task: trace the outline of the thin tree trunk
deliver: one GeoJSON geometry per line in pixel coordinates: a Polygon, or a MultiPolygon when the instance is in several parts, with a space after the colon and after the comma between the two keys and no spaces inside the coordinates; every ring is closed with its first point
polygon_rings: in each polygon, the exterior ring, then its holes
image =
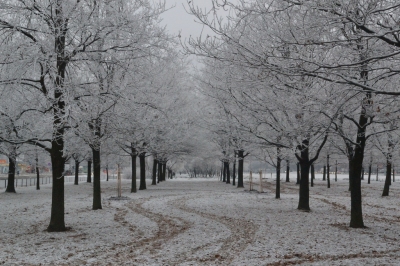
{"type": "Polygon", "coordinates": [[[152,184],[150,185],[156,185],[157,183],[157,167],[158,161],[155,157],[153,160],[152,178],[152,184]]]}
{"type": "Polygon", "coordinates": [[[158,168],[157,175],[157,183],[160,183],[161,179],[162,171],[162,165],[160,161],[158,161],[158,163],[157,170],[158,168]]]}
{"type": "Polygon", "coordinates": [[[79,160],[75,160],[75,176],[74,185],[78,185],[79,183],[79,167],[80,163],[79,160]]]}
{"type": "Polygon", "coordinates": [[[226,161],[224,161],[223,168],[223,182],[226,183],[226,181],[227,177],[226,179],[227,173],[227,165],[226,161]]]}
{"type": "Polygon", "coordinates": [[[39,170],[38,157],[37,150],[36,152],[36,159],[35,157],[36,165],[36,190],[40,190],[40,177],[39,170]]]}
{"type": "Polygon", "coordinates": [[[226,180],[226,184],[230,184],[230,175],[229,162],[226,162],[226,171],[227,169],[226,175],[227,173],[226,180]]]}
{"type": "Polygon", "coordinates": [[[368,184],[370,184],[372,169],[372,165],[370,162],[368,172],[368,184]]]}
{"type": "Polygon", "coordinates": [[[243,188],[244,187],[243,180],[243,172],[244,156],[244,152],[243,150],[239,150],[238,153],[238,183],[237,187],[239,188],[243,188]]]}
{"type": "MultiPolygon", "coordinates": [[[[281,163],[282,159],[278,156],[277,158],[276,175],[276,197],[274,198],[279,199],[280,197],[280,175],[281,163]]],[[[278,147],[278,154],[280,153],[278,147]]]]}
{"type": "Polygon", "coordinates": [[[235,186],[236,184],[235,185],[236,173],[236,154],[234,158],[233,168],[233,172],[232,176],[233,180],[232,185],[235,186]]]}
{"type": "Polygon", "coordinates": [[[165,177],[166,175],[166,162],[165,162],[163,163],[162,164],[162,181],[166,181],[165,177]]]}
{"type": "Polygon", "coordinates": [[[137,191],[137,183],[136,181],[137,177],[136,168],[137,154],[135,149],[133,148],[132,147],[131,154],[131,193],[136,193],[137,191]]]}
{"type": "Polygon", "coordinates": [[[324,164],[323,169],[323,179],[321,180],[326,181],[326,167],[324,164]]]}
{"type": "Polygon", "coordinates": [[[296,185],[299,185],[300,183],[301,178],[300,175],[300,164],[299,163],[295,164],[297,165],[297,178],[296,185]]]}
{"type": "Polygon", "coordinates": [[[336,160],[335,167],[335,182],[337,182],[337,165],[338,165],[336,160]]]}
{"type": "Polygon", "coordinates": [[[314,181],[315,177],[314,164],[311,164],[310,168],[311,170],[311,187],[314,187],[314,181]]]}
{"type": "Polygon", "coordinates": [[[286,168],[286,182],[290,182],[290,176],[289,178],[290,170],[290,165],[289,160],[286,160],[287,165],[286,168]]]}
{"type": "Polygon", "coordinates": [[[108,164],[106,167],[106,181],[109,181],[109,173],[108,164]]]}
{"type": "Polygon", "coordinates": [[[89,160],[86,162],[88,163],[87,176],[87,183],[91,183],[92,179],[91,181],[91,173],[92,169],[91,171],[92,162],[93,161],[89,160]]]}
{"type": "Polygon", "coordinates": [[[93,160],[93,208],[91,209],[95,210],[102,209],[101,198],[101,167],[100,148],[98,144],[96,148],[92,148],[93,160]]]}
{"type": "Polygon", "coordinates": [[[140,169],[140,183],[139,190],[145,190],[146,188],[146,177],[145,160],[145,152],[143,152],[139,155],[140,169]]]}
{"type": "Polygon", "coordinates": [[[327,179],[327,188],[330,188],[330,170],[329,159],[329,155],[327,155],[327,165],[326,169],[327,179]]]}

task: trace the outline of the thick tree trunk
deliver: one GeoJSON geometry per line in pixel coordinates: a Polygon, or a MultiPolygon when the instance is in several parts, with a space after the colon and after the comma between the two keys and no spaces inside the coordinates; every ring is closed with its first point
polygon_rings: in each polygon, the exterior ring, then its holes
{"type": "Polygon", "coordinates": [[[243,188],[244,187],[243,180],[243,172],[244,156],[244,152],[243,150],[239,150],[238,153],[238,183],[237,187],[239,188],[243,188]]]}
{"type": "Polygon", "coordinates": [[[286,168],[286,182],[290,182],[290,176],[289,178],[290,170],[290,165],[289,160],[286,160],[287,165],[286,168]]]}
{"type": "Polygon", "coordinates": [[[297,176],[296,185],[299,185],[300,183],[301,178],[300,175],[300,164],[298,163],[296,164],[297,168],[297,176]]]}
{"type": "Polygon", "coordinates": [[[152,178],[152,184],[150,185],[156,185],[157,183],[157,169],[158,161],[155,157],[153,160],[152,178]]]}
{"type": "Polygon", "coordinates": [[[91,171],[92,162],[93,161],[89,160],[86,162],[88,163],[87,176],[87,183],[91,183],[92,182],[91,178],[91,174],[92,170],[91,171]]]}
{"type": "Polygon", "coordinates": [[[139,155],[140,169],[140,183],[139,190],[145,190],[146,188],[146,177],[145,160],[145,152],[144,152],[139,155]]]}
{"type": "Polygon", "coordinates": [[[46,231],[53,232],[57,232],[66,231],[67,229],[65,226],[65,218],[64,214],[65,210],[64,199],[64,175],[63,177],[64,170],[65,160],[62,153],[64,144],[63,139],[56,139],[52,141],[51,157],[52,169],[52,199],[51,214],[50,223],[46,231]]]}
{"type": "Polygon", "coordinates": [[[226,184],[230,184],[230,175],[229,162],[226,162],[226,184]]]}
{"type": "Polygon", "coordinates": [[[93,148],[92,147],[93,161],[93,205],[92,209],[95,210],[102,209],[101,198],[101,166],[100,149],[99,145],[97,145],[97,149],[93,148]]]}
{"type": "Polygon", "coordinates": [[[382,195],[382,197],[387,196],[389,196],[389,191],[391,179],[391,171],[392,171],[391,167],[391,163],[390,159],[387,159],[386,170],[386,175],[384,187],[382,195]]]}
{"type": "Polygon", "coordinates": [[[131,157],[131,193],[136,193],[137,191],[137,183],[136,181],[137,177],[136,168],[137,154],[135,150],[132,150],[131,157]]]}
{"type": "MultiPolygon", "coordinates": [[[[276,197],[274,198],[279,199],[280,197],[280,175],[281,163],[282,159],[278,156],[277,158],[276,175],[276,197]]],[[[278,154],[279,152],[279,147],[278,149],[278,154]]]]}
{"type": "Polygon", "coordinates": [[[64,146],[64,126],[65,104],[63,94],[64,94],[63,89],[65,74],[68,61],[65,55],[65,47],[66,39],[65,34],[67,31],[68,23],[63,19],[62,0],[56,0],[55,5],[55,12],[56,18],[54,22],[55,36],[55,40],[56,64],[57,74],[55,78],[53,112],[53,132],[50,151],[52,167],[52,197],[51,216],[49,225],[47,231],[51,232],[55,231],[59,232],[68,230],[65,226],[64,207],[64,171],[65,159],[63,154],[64,146]]]}
{"type": "Polygon", "coordinates": [[[160,183],[161,179],[162,171],[162,165],[160,161],[158,161],[157,172],[157,183],[160,183]]]}
{"type": "Polygon", "coordinates": [[[166,181],[165,177],[166,175],[166,162],[165,162],[163,163],[162,164],[162,181],[166,181]]]}
{"type": "Polygon", "coordinates": [[[78,185],[79,183],[79,167],[80,163],[79,160],[75,160],[75,174],[74,185],[78,185]]]}
{"type": "Polygon", "coordinates": [[[352,174],[351,173],[352,169],[351,168],[351,163],[349,159],[349,191],[351,191],[353,182],[351,178],[352,174]]]}
{"type": "Polygon", "coordinates": [[[14,193],[16,193],[15,186],[15,179],[16,161],[16,156],[12,156],[12,154],[9,158],[9,165],[8,178],[6,190],[5,192],[14,193]]]}

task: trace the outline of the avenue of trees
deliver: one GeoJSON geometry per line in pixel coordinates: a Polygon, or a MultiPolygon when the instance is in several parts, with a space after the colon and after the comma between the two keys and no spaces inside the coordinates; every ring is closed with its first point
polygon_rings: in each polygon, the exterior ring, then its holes
{"type": "MultiPolygon", "coordinates": [[[[398,157],[400,112],[399,104],[400,46],[400,3],[387,0],[322,0],[251,0],[211,0],[214,7],[210,10],[197,8],[195,0],[187,1],[188,12],[212,33],[181,40],[168,34],[161,24],[160,16],[167,11],[164,4],[148,0],[36,0],[0,0],[0,153],[9,158],[8,192],[15,192],[14,183],[17,156],[24,155],[34,165],[38,176],[40,167],[49,155],[51,161],[52,185],[51,216],[47,231],[65,231],[64,187],[65,163],[72,160],[77,170],[86,160],[93,169],[93,181],[89,172],[87,182],[93,182],[93,210],[102,209],[100,176],[103,168],[107,171],[128,158],[131,166],[131,193],[146,189],[146,160],[150,163],[152,186],[173,176],[173,171],[185,171],[192,176],[219,176],[223,182],[243,188],[244,162],[248,154],[276,168],[276,198],[280,198],[280,179],[290,182],[288,172],[298,170],[299,198],[298,210],[309,211],[310,180],[316,164],[323,165],[329,187],[330,169],[337,168],[337,160],[348,169],[351,204],[350,228],[363,228],[361,181],[364,172],[369,172],[369,183],[372,164],[384,163],[387,174],[382,196],[388,196],[393,168],[398,157]],[[182,54],[197,56],[199,71],[193,69],[182,54]]],[[[74,183],[78,185],[78,171],[74,183]]]]}

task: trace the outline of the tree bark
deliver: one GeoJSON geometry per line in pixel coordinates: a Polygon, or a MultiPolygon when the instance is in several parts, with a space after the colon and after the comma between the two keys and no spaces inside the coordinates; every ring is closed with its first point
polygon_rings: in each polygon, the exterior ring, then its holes
{"type": "Polygon", "coordinates": [[[157,170],[158,168],[157,175],[157,183],[160,183],[161,179],[162,171],[162,165],[160,161],[158,161],[158,165],[157,170]]]}
{"type": "Polygon", "coordinates": [[[371,176],[372,169],[372,165],[370,162],[368,172],[368,184],[370,184],[371,176]]]}
{"type": "Polygon", "coordinates": [[[324,164],[323,169],[323,179],[321,180],[326,181],[326,167],[324,164]]]}
{"type": "Polygon", "coordinates": [[[289,178],[290,171],[290,167],[289,160],[286,160],[287,165],[286,168],[286,182],[290,182],[290,176],[289,178]]]}
{"type": "Polygon", "coordinates": [[[75,160],[75,176],[74,185],[78,185],[79,183],[79,167],[80,163],[79,160],[75,160]]]}
{"type": "Polygon", "coordinates": [[[382,195],[382,197],[387,196],[389,196],[389,190],[391,179],[391,171],[392,173],[391,165],[391,161],[388,157],[386,167],[386,175],[384,187],[382,195]]]}
{"type": "Polygon", "coordinates": [[[140,183],[139,190],[145,190],[146,188],[146,177],[145,160],[145,152],[143,152],[139,155],[140,169],[140,183]]]}
{"type": "MultiPolygon", "coordinates": [[[[276,175],[276,197],[274,198],[279,199],[280,197],[280,175],[281,163],[282,159],[278,156],[277,158],[276,175]]],[[[279,147],[278,149],[278,155],[279,153],[279,147]]]]}
{"type": "Polygon", "coordinates": [[[226,162],[226,184],[230,184],[230,171],[229,166],[229,162],[230,161],[226,162]]]}
{"type": "Polygon", "coordinates": [[[137,186],[136,181],[137,177],[136,168],[137,155],[136,150],[133,149],[135,148],[132,148],[131,153],[131,173],[131,193],[136,193],[137,191],[137,186]]]}
{"type": "Polygon", "coordinates": [[[87,183],[91,183],[92,182],[91,178],[91,174],[92,170],[91,171],[92,162],[93,161],[89,160],[86,162],[88,163],[87,176],[87,183]]]}
{"type": "Polygon", "coordinates": [[[301,178],[300,175],[300,165],[301,164],[297,163],[297,178],[296,185],[299,185],[300,183],[301,178]]]}
{"type": "Polygon", "coordinates": [[[311,167],[311,187],[314,187],[315,171],[314,168],[314,164],[311,164],[310,169],[311,167]]]}
{"type": "Polygon", "coordinates": [[[152,178],[152,184],[150,185],[156,185],[157,183],[157,169],[158,161],[155,157],[153,160],[152,178]]]}
{"type": "Polygon", "coordinates": [[[237,187],[239,188],[243,188],[244,187],[243,182],[243,170],[244,156],[244,152],[243,150],[239,150],[238,153],[238,183],[237,187]]]}
{"type": "Polygon", "coordinates": [[[162,181],[166,181],[165,177],[166,175],[166,162],[163,162],[162,165],[162,181]]]}
{"type": "Polygon", "coordinates": [[[9,165],[8,176],[8,180],[7,187],[5,192],[14,193],[16,193],[15,186],[15,179],[16,161],[16,156],[11,154],[9,157],[9,165]]]}
{"type": "Polygon", "coordinates": [[[233,166],[232,180],[233,179],[232,185],[235,186],[236,184],[235,185],[236,173],[236,157],[235,155],[233,166]]]}
{"type": "Polygon", "coordinates": [[[330,188],[330,170],[329,159],[329,155],[327,155],[327,164],[326,168],[327,182],[327,188],[330,188]]]}
{"type": "Polygon", "coordinates": [[[106,181],[109,181],[109,173],[108,164],[106,167],[106,181]]]}
{"type": "Polygon", "coordinates": [[[101,172],[101,167],[100,148],[97,144],[96,148],[92,148],[93,160],[93,205],[92,209],[95,210],[102,209],[101,198],[101,176],[100,178],[101,172]]]}
{"type": "Polygon", "coordinates": [[[223,181],[225,184],[227,177],[226,179],[227,173],[227,164],[224,160],[223,167],[223,181]]]}

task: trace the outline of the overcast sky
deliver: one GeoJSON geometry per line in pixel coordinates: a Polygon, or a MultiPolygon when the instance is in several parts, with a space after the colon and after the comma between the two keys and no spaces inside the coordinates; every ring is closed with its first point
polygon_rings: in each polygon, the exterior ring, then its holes
{"type": "MultiPolygon", "coordinates": [[[[181,31],[181,35],[183,39],[188,38],[191,34],[194,38],[200,35],[202,28],[200,24],[195,22],[195,16],[187,14],[188,6],[186,0],[166,0],[166,4],[167,8],[169,8],[175,5],[175,6],[163,14],[163,24],[166,25],[169,32],[174,35],[178,35],[179,31],[181,31]]],[[[212,7],[211,0],[192,0],[194,4],[200,7],[209,9],[212,7]]]]}

